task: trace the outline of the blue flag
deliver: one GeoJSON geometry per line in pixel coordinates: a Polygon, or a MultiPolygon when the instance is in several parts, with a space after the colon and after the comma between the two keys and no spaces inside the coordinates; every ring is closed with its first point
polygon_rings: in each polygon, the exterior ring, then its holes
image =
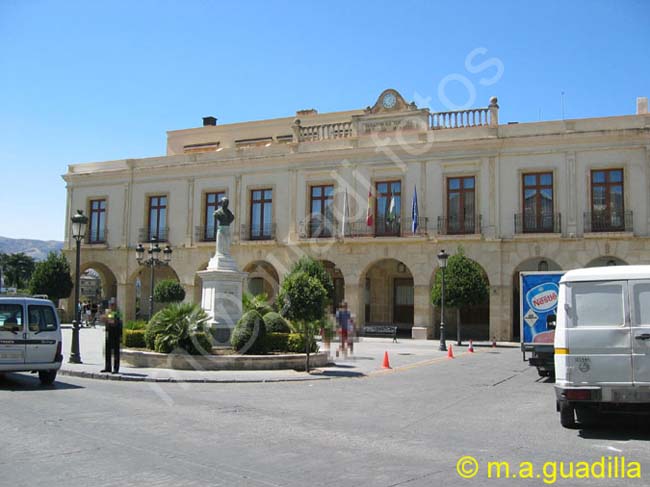
{"type": "Polygon", "coordinates": [[[417,195],[417,189],[415,185],[414,189],[414,193],[412,203],[412,233],[415,234],[418,228],[418,223],[419,215],[417,195]]]}

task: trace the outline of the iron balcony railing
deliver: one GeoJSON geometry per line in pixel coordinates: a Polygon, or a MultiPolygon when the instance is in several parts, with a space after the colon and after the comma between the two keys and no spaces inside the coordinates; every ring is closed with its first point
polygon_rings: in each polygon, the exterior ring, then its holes
{"type": "Polygon", "coordinates": [[[410,217],[404,218],[397,216],[394,219],[380,218],[374,221],[370,227],[365,220],[352,221],[346,225],[345,232],[345,237],[396,237],[425,236],[428,232],[428,218],[424,217],[418,217],[417,220],[418,225],[414,233],[412,224],[414,220],[410,217]]]}
{"type": "Polygon", "coordinates": [[[584,231],[588,233],[591,232],[633,232],[633,212],[630,210],[626,211],[614,209],[589,212],[584,212],[584,231]]]}
{"type": "Polygon", "coordinates": [[[242,224],[240,228],[240,241],[275,240],[276,236],[276,223],[266,223],[262,225],[258,223],[251,224],[242,224]]]}
{"type": "Polygon", "coordinates": [[[514,215],[515,231],[516,234],[531,233],[561,233],[561,213],[543,213],[539,215],[532,213],[525,212],[523,213],[518,213],[514,215]]]}
{"type": "Polygon", "coordinates": [[[139,229],[139,241],[147,243],[155,240],[158,242],[168,242],[169,234],[169,227],[154,229],[147,227],[139,229]]]}
{"type": "Polygon", "coordinates": [[[195,229],[195,240],[199,242],[216,242],[216,226],[196,226],[195,229]]]}
{"type": "Polygon", "coordinates": [[[482,215],[467,216],[466,214],[465,218],[460,219],[455,217],[441,216],[438,217],[438,234],[443,235],[456,235],[479,234],[481,233],[482,215]]]}
{"type": "Polygon", "coordinates": [[[299,222],[298,234],[300,239],[311,238],[331,238],[340,234],[340,222],[333,218],[328,218],[324,216],[310,216],[299,222]]]}

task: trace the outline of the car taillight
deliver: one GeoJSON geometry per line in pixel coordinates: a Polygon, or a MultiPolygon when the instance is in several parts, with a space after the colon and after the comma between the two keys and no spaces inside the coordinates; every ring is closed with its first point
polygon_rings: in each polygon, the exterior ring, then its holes
{"type": "Polygon", "coordinates": [[[590,390],[585,390],[576,389],[572,390],[567,390],[565,395],[568,400],[590,400],[592,395],[590,390]]]}
{"type": "Polygon", "coordinates": [[[60,361],[62,361],[62,343],[60,340],[57,344],[55,356],[55,362],[60,361]]]}

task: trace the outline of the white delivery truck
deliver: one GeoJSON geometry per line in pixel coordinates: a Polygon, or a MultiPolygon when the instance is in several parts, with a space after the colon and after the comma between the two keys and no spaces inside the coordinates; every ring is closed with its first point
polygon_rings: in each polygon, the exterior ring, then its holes
{"type": "Polygon", "coordinates": [[[576,427],[576,420],[584,425],[594,422],[602,412],[623,411],[638,413],[650,413],[650,265],[642,266],[619,266],[580,269],[567,272],[560,281],[560,285],[554,346],[555,350],[556,400],[562,426],[569,428],[576,427]]]}

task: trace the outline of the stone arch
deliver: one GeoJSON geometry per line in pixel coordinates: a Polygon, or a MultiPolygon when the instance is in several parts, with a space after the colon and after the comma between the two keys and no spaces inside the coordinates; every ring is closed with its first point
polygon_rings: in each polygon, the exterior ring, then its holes
{"type": "Polygon", "coordinates": [[[361,316],[357,319],[360,324],[387,324],[396,325],[401,335],[410,337],[414,321],[414,283],[413,274],[406,264],[400,260],[392,258],[383,258],[370,263],[361,271],[359,283],[362,297],[361,316]]]}
{"type": "Polygon", "coordinates": [[[614,256],[601,256],[593,259],[584,266],[587,267],[600,267],[609,266],[624,265],[628,265],[628,263],[622,259],[614,256]]]}
{"type": "Polygon", "coordinates": [[[89,302],[95,307],[100,304],[104,309],[110,300],[117,298],[117,278],[111,269],[106,265],[97,261],[83,262],[80,268],[81,283],[80,284],[80,300],[83,302],[89,302]],[[91,291],[92,286],[90,282],[84,283],[84,276],[96,277],[100,280],[93,297],[86,294],[91,291]]]}
{"type": "Polygon", "coordinates": [[[514,269],[512,273],[512,335],[514,340],[518,340],[520,336],[521,321],[520,316],[520,272],[541,271],[561,271],[562,267],[555,261],[546,257],[541,256],[527,259],[519,263],[514,269]]]}
{"type": "MultiPolygon", "coordinates": [[[[456,340],[460,337],[461,340],[486,340],[490,338],[490,297],[488,292],[488,301],[483,304],[456,309],[445,306],[445,336],[446,340],[456,340]],[[460,334],[458,333],[459,329],[460,322],[460,334]]],[[[435,338],[440,338],[440,310],[437,306],[432,309],[434,314],[433,319],[434,327],[433,334],[435,338]]],[[[485,268],[481,263],[465,254],[465,257],[478,265],[489,286],[490,284],[490,278],[485,268]]],[[[440,271],[440,267],[436,267],[432,273],[430,279],[430,291],[435,283],[436,273],[440,271]]]]}
{"type": "Polygon", "coordinates": [[[245,286],[245,291],[255,295],[256,294],[265,293],[268,297],[269,301],[273,301],[277,296],[279,289],[279,279],[278,272],[272,264],[265,260],[255,260],[244,266],[243,271],[248,273],[245,286]]]}
{"type": "MultiPolygon", "coordinates": [[[[133,315],[138,319],[147,319],[149,315],[149,307],[151,292],[151,267],[143,266],[139,266],[132,274],[127,284],[133,285],[130,302],[126,304],[133,311],[133,315]]],[[[154,273],[154,288],[157,283],[164,279],[172,279],[176,281],[181,282],[177,273],[171,265],[155,266],[154,273]]],[[[153,314],[161,309],[166,305],[159,303],[154,303],[153,314]]]]}

